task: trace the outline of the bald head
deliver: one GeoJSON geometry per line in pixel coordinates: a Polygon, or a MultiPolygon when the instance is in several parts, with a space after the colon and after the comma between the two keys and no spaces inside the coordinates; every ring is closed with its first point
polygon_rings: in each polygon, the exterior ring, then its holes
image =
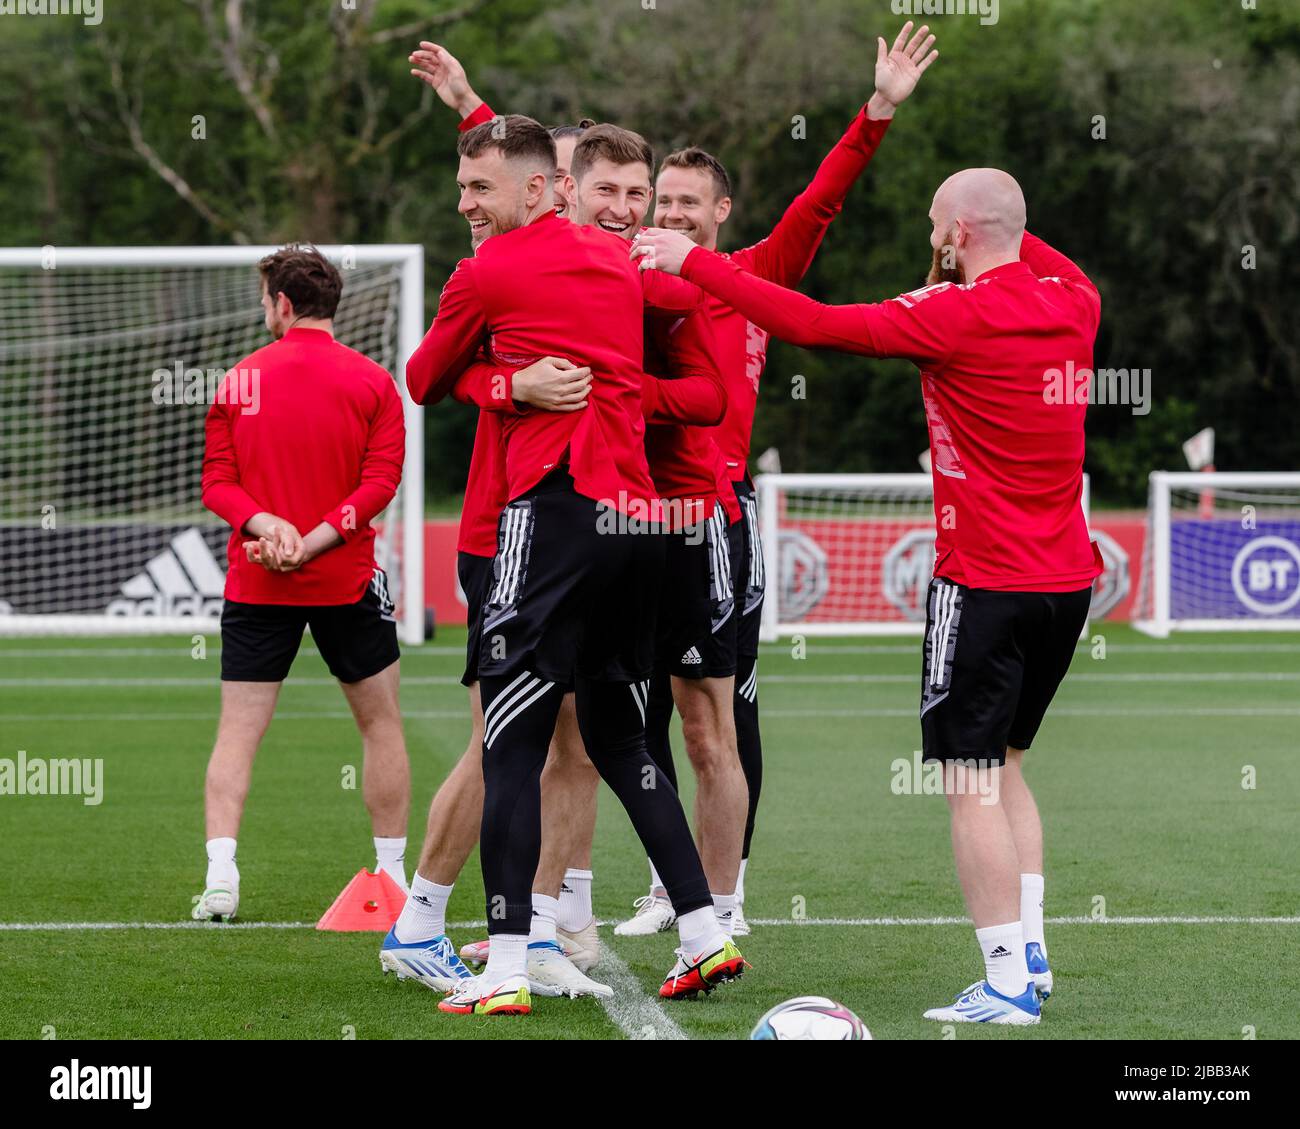
{"type": "Polygon", "coordinates": [[[961,250],[981,256],[1011,253],[1017,257],[1026,222],[1026,209],[1023,194],[1016,180],[1005,171],[989,168],[974,168],[961,171],[948,178],[936,192],[930,214],[937,232],[950,233],[957,229],[956,245],[961,250]]]}

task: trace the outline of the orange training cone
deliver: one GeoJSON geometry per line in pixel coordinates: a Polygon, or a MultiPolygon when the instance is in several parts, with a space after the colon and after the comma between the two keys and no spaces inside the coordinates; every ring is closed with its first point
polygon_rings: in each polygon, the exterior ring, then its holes
{"type": "Polygon", "coordinates": [[[405,903],[406,896],[400,886],[385,872],[372,873],[363,868],[351,880],[318,922],[316,928],[320,930],[350,932],[370,931],[387,932],[396,921],[405,903]]]}

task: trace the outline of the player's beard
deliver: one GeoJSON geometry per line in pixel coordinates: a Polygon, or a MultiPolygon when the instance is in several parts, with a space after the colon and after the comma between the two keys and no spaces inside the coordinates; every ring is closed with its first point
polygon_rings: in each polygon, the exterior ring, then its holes
{"type": "Polygon", "coordinates": [[[965,283],[965,272],[956,261],[954,243],[956,230],[948,232],[940,247],[932,250],[932,264],[926,280],[928,286],[943,282],[956,283],[965,283]],[[951,254],[954,266],[948,267],[944,261],[951,254]]]}
{"type": "Polygon", "coordinates": [[[526,206],[520,202],[513,216],[501,216],[485,214],[490,223],[481,229],[481,234],[471,229],[471,248],[476,251],[488,238],[495,234],[503,234],[526,225],[528,212],[526,206]]]}

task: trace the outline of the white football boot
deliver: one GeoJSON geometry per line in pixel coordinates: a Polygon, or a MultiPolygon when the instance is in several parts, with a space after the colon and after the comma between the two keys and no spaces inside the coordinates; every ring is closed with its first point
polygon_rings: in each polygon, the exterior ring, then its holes
{"type": "Polygon", "coordinates": [[[572,932],[557,927],[557,939],[565,955],[577,970],[584,973],[588,971],[598,963],[600,956],[600,942],[596,921],[594,917],[583,929],[572,932]]]}
{"type": "Polygon", "coordinates": [[[453,944],[445,933],[426,940],[403,943],[398,940],[394,925],[382,941],[380,953],[381,968],[385,975],[394,972],[398,980],[415,979],[437,992],[450,992],[459,988],[473,975],[456,954],[453,944]]]}
{"type": "Polygon", "coordinates": [[[575,999],[581,996],[609,997],[613,996],[613,989],[588,978],[565,955],[558,942],[529,942],[527,954],[527,975],[531,992],[536,995],[553,997],[566,996],[575,999]]]}
{"type": "Polygon", "coordinates": [[[193,900],[192,919],[199,921],[208,921],[229,922],[236,916],[239,900],[238,881],[233,881],[206,889],[202,895],[196,896],[193,900]]]}
{"type": "Polygon", "coordinates": [[[741,937],[750,935],[752,931],[749,924],[744,917],[743,908],[743,903],[737,901],[733,912],[732,925],[732,936],[737,937],[741,937]]]}
{"type": "Polygon", "coordinates": [[[1012,1025],[1034,1025],[1040,1022],[1040,1006],[1032,983],[1026,984],[1025,990],[1018,996],[1008,997],[996,992],[984,979],[968,988],[950,1005],[925,1011],[924,1018],[947,1022],[967,1022],[1012,1025]]]}
{"type": "Polygon", "coordinates": [[[634,907],[636,911],[633,917],[617,925],[614,931],[617,936],[636,936],[651,935],[668,930],[676,924],[677,917],[668,898],[656,896],[652,893],[635,900],[634,907]]]}
{"type": "MultiPolygon", "coordinates": [[[[600,943],[594,918],[585,928],[572,934],[557,927],[557,939],[563,953],[580,972],[587,972],[598,962],[600,954],[600,943]]],[[[468,964],[479,969],[486,965],[490,952],[490,938],[465,944],[460,951],[460,957],[468,964]]]]}

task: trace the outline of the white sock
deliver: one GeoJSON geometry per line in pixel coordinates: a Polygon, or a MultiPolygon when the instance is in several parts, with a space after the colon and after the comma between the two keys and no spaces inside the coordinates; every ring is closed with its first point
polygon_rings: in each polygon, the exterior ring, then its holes
{"type": "Polygon", "coordinates": [[[1023,931],[1020,921],[977,929],[976,935],[985,960],[986,978],[991,987],[1004,996],[1020,996],[1025,990],[1030,981],[1024,951],[1023,931]]]}
{"type": "Polygon", "coordinates": [[[405,836],[398,838],[374,837],[373,841],[377,858],[376,871],[383,870],[404,890],[408,890],[404,865],[404,854],[407,841],[405,836]]]}
{"type": "Polygon", "coordinates": [[[745,875],[748,859],[742,858],[739,868],[738,877],[735,894],[739,903],[742,907],[745,899],[744,887],[745,875]]]}
{"type": "Polygon", "coordinates": [[[532,913],[528,943],[550,942],[555,943],[557,939],[556,932],[557,916],[560,902],[555,898],[534,892],[531,896],[532,913]]]}
{"type": "Polygon", "coordinates": [[[592,871],[572,868],[566,870],[560,893],[557,921],[558,927],[569,933],[575,933],[587,927],[595,919],[592,907],[591,890],[593,876],[592,871]]]}
{"type": "Polygon", "coordinates": [[[682,949],[691,957],[721,948],[725,939],[725,935],[711,906],[706,906],[691,911],[678,917],[679,938],[682,949]]]}
{"type": "Polygon", "coordinates": [[[454,885],[442,885],[426,880],[416,872],[404,907],[395,925],[395,935],[402,944],[418,941],[426,941],[445,933],[445,917],[447,903],[454,885]]]}
{"type": "Polygon", "coordinates": [[[495,988],[511,976],[526,975],[529,935],[499,934],[490,935],[489,959],[481,977],[484,988],[495,988]]]}
{"type": "Polygon", "coordinates": [[[239,875],[235,857],[236,853],[236,839],[232,837],[219,837],[207,841],[206,846],[208,862],[205,885],[207,889],[233,887],[234,891],[238,891],[239,875]]]}
{"type": "Polygon", "coordinates": [[[657,897],[667,899],[666,889],[652,861],[649,862],[650,872],[650,890],[651,894],[657,897]]]}
{"type": "Polygon", "coordinates": [[[715,916],[719,926],[727,937],[732,937],[734,933],[734,921],[735,909],[738,903],[736,895],[724,895],[712,894],[715,916]]]}
{"type": "Polygon", "coordinates": [[[1025,944],[1038,943],[1045,960],[1047,953],[1044,939],[1043,910],[1044,898],[1044,876],[1037,874],[1021,874],[1021,917],[1025,944]]]}

